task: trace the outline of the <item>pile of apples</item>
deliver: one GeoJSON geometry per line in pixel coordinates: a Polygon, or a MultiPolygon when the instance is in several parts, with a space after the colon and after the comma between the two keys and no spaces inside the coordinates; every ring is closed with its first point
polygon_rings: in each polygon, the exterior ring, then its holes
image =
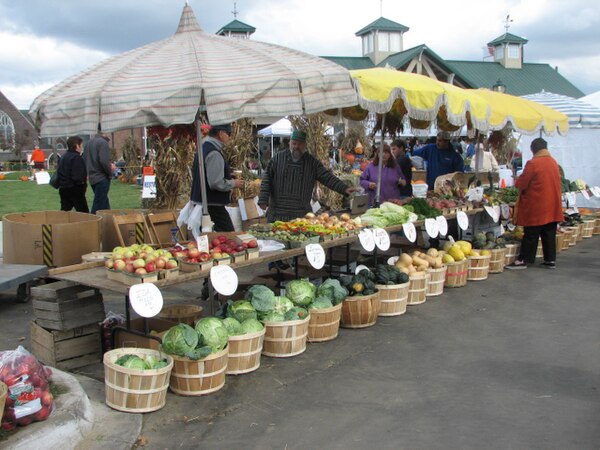
{"type": "Polygon", "coordinates": [[[251,240],[248,242],[238,242],[224,235],[219,235],[214,237],[209,243],[209,249],[211,256],[215,259],[227,258],[229,256],[233,254],[245,252],[249,248],[257,248],[257,240],[251,240]]]}
{"type": "Polygon", "coordinates": [[[8,386],[8,391],[1,426],[5,430],[13,430],[17,425],[24,426],[36,421],[46,420],[51,413],[54,399],[49,386],[48,379],[52,374],[52,370],[42,365],[37,359],[21,346],[15,350],[0,352],[0,380],[8,386]]]}
{"type": "Polygon", "coordinates": [[[185,247],[179,244],[169,250],[173,257],[189,263],[202,263],[211,260],[212,256],[207,252],[203,252],[199,250],[194,242],[189,242],[185,247]]]}
{"type": "Polygon", "coordinates": [[[167,250],[163,249],[155,249],[146,244],[134,244],[128,247],[115,247],[112,252],[111,257],[105,260],[105,267],[109,269],[119,271],[140,275],[151,273],[165,269],[170,270],[178,267],[178,263],[174,256],[167,250]]]}

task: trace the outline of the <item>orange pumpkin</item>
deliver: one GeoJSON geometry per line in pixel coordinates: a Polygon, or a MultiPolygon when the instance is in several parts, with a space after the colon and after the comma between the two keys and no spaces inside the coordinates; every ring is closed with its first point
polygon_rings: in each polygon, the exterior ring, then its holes
{"type": "Polygon", "coordinates": [[[0,173],[0,180],[4,180],[5,179],[5,175],[4,173],[0,173]]]}
{"type": "Polygon", "coordinates": [[[20,180],[23,181],[29,181],[29,177],[24,175],[20,177],[20,180]]]}
{"type": "Polygon", "coordinates": [[[355,160],[355,155],[350,153],[344,155],[345,159],[352,165],[354,164],[355,160]]]}

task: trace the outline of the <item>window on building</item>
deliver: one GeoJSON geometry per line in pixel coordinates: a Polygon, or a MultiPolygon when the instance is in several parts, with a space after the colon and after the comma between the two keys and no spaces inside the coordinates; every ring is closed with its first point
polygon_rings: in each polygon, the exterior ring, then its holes
{"type": "Polygon", "coordinates": [[[496,60],[504,58],[504,49],[502,45],[500,45],[495,48],[495,58],[496,60]]]}
{"type": "Polygon", "coordinates": [[[368,38],[365,34],[363,37],[362,35],[362,54],[364,55],[368,53],[368,38]]]}
{"type": "Polygon", "coordinates": [[[508,47],[508,57],[511,58],[520,58],[520,46],[517,44],[510,44],[508,47]]]}
{"type": "Polygon", "coordinates": [[[401,50],[401,34],[399,33],[390,33],[390,49],[388,49],[392,52],[400,52],[401,50]]]}
{"type": "Polygon", "coordinates": [[[10,117],[4,111],[0,110],[0,149],[6,149],[11,148],[14,142],[15,130],[14,125],[10,117]]]}
{"type": "Polygon", "coordinates": [[[388,52],[389,50],[389,37],[390,33],[386,32],[380,32],[382,31],[378,32],[378,50],[381,51],[388,52]]]}
{"type": "Polygon", "coordinates": [[[372,53],[374,48],[373,38],[373,34],[372,33],[367,36],[367,53],[372,53]]]}

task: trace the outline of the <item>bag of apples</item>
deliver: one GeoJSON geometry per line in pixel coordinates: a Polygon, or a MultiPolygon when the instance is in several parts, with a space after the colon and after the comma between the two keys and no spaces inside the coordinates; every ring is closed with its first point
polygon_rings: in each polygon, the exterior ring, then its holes
{"type": "Polygon", "coordinates": [[[46,420],[52,411],[53,397],[49,389],[48,379],[52,373],[51,369],[44,366],[31,354],[24,347],[20,346],[15,350],[0,352],[0,380],[4,382],[8,388],[1,427],[6,430],[12,430],[18,425],[25,426],[34,421],[41,421],[46,420]]]}

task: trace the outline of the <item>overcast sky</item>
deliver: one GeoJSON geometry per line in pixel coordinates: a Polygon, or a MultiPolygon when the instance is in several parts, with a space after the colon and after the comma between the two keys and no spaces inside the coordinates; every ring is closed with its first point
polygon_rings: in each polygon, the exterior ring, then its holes
{"type": "MultiPolygon", "coordinates": [[[[485,44],[504,33],[504,21],[508,13],[512,20],[509,32],[529,39],[525,47],[525,62],[549,63],[586,94],[600,90],[600,9],[596,0],[454,0],[422,0],[411,2],[403,0],[252,0],[237,0],[238,19],[258,29],[251,39],[279,44],[321,56],[361,56],[361,41],[354,33],[382,15],[411,29],[404,35],[404,49],[425,44],[444,59],[482,60],[485,44]]],[[[108,57],[169,36],[175,32],[185,0],[0,0],[0,90],[19,108],[28,109],[35,97],[58,82],[108,57]]],[[[189,0],[202,29],[213,34],[233,19],[234,0],[189,0]]]]}

